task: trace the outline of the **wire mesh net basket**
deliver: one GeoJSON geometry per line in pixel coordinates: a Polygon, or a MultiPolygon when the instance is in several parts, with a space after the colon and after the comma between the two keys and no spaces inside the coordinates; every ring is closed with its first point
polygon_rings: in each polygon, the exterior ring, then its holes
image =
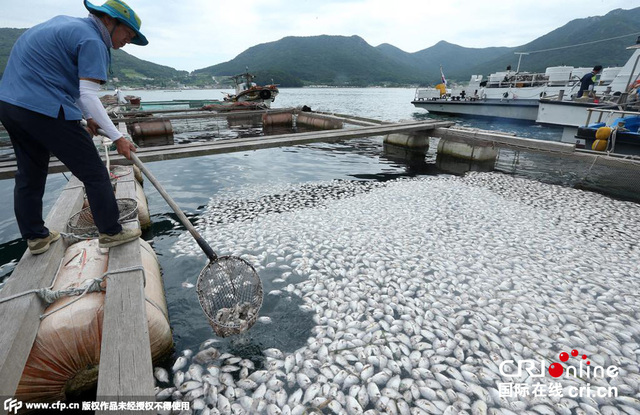
{"type": "Polygon", "coordinates": [[[247,330],[256,322],[263,300],[263,290],[261,281],[255,269],[246,261],[238,257],[230,256],[218,257],[207,265],[199,275],[196,288],[199,302],[215,333],[222,338],[241,333],[247,330]]]}
{"type": "MultiPolygon", "coordinates": [[[[79,240],[95,238],[99,237],[99,232],[94,222],[91,210],[87,207],[71,216],[67,224],[67,233],[79,240]]],[[[119,212],[119,217],[118,222],[121,223],[137,218],[137,203],[136,199],[126,198],[117,199],[117,203],[119,212]]]]}

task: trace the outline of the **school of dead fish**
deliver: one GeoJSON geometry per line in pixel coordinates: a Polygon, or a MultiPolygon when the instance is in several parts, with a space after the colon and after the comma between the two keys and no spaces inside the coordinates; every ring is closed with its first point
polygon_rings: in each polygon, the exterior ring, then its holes
{"type": "MultiPolygon", "coordinates": [[[[640,274],[640,207],[634,203],[616,200],[601,195],[495,173],[470,173],[463,177],[444,176],[376,182],[336,181],[271,189],[272,195],[238,194],[235,199],[212,200],[199,226],[202,236],[217,248],[250,261],[259,273],[268,267],[281,271],[271,295],[301,297],[300,313],[312,313],[315,326],[305,345],[289,354],[275,348],[263,350],[263,365],[218,350],[216,338],[208,340],[193,351],[183,350],[171,369],[155,368],[158,400],[191,401],[190,414],[308,414],[312,413],[359,414],[640,414],[640,315],[638,289],[640,274]],[[510,378],[501,375],[499,365],[506,360],[543,359],[548,363],[574,348],[586,353],[595,365],[619,367],[619,377],[590,379],[592,386],[616,386],[619,397],[530,396],[507,398],[499,395],[498,382],[560,382],[564,389],[586,382],[572,377],[510,378]],[[295,284],[286,281],[293,275],[305,277],[295,284]]],[[[186,234],[173,247],[176,255],[196,255],[198,249],[186,234]]]]}

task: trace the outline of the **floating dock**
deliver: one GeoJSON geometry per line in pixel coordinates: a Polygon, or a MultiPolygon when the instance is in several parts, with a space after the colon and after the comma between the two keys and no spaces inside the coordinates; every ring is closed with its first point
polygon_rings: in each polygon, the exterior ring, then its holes
{"type": "MultiPolygon", "coordinates": [[[[111,248],[108,262],[109,283],[105,298],[103,330],[97,391],[97,401],[155,401],[151,354],[145,307],[144,280],[141,264],[140,245],[136,242],[111,248]]],[[[530,139],[487,131],[465,129],[453,127],[453,123],[433,120],[390,123],[358,117],[323,113],[324,117],[357,126],[349,128],[173,145],[139,148],[137,154],[145,162],[309,144],[319,142],[335,142],[372,136],[409,135],[450,139],[470,145],[501,146],[509,148],[553,153],[584,158],[590,161],[609,160],[613,163],[628,163],[640,168],[640,159],[636,159],[576,150],[575,145],[530,139]]],[[[0,396],[14,396],[38,329],[45,304],[33,293],[0,304],[0,372],[0,396]]],[[[24,292],[50,286],[64,254],[66,242],[58,241],[45,253],[34,257],[27,250],[0,293],[1,300],[24,292]]],[[[80,210],[83,202],[83,185],[73,177],[62,192],[45,221],[50,229],[64,229],[71,215],[80,210]]],[[[132,173],[118,181],[116,198],[136,198],[135,179],[132,173]]],[[[0,178],[14,177],[16,170],[15,159],[0,162],[0,178]]],[[[48,169],[52,173],[67,171],[65,166],[53,158],[48,169]]],[[[110,156],[113,164],[131,164],[113,151],[110,156]]],[[[114,414],[123,412],[104,409],[95,412],[101,414],[114,414]]],[[[118,119],[122,130],[131,118],[118,119]]],[[[270,113],[263,111],[250,111],[250,115],[270,113]]],[[[233,116],[238,114],[213,114],[213,116],[233,116]]],[[[136,221],[126,226],[140,226],[136,221]]],[[[135,411],[150,414],[157,411],[135,411]]]]}

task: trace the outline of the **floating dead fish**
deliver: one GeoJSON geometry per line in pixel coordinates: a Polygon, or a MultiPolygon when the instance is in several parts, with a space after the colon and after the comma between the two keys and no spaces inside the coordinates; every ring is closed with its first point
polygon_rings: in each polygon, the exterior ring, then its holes
{"type": "MultiPolygon", "coordinates": [[[[284,187],[309,204],[261,193],[259,205],[250,203],[257,195],[248,193],[234,201],[215,198],[203,214],[202,233],[207,240],[251,256],[255,266],[269,266],[278,295],[270,300],[281,304],[288,298],[316,324],[295,350],[267,345],[261,352],[266,358],[258,369],[243,364],[230,352],[212,359],[216,365],[204,384],[218,383],[216,393],[227,400],[221,407],[253,413],[302,413],[332,398],[320,411],[340,413],[435,413],[506,414],[523,412],[592,413],[634,412],[640,379],[638,375],[640,328],[635,310],[640,309],[640,300],[631,294],[637,289],[638,262],[637,236],[640,232],[640,210],[638,205],[590,193],[501,174],[470,173],[462,177],[443,176],[393,180],[362,185],[347,181],[284,187]],[[529,397],[501,398],[498,383],[506,381],[499,365],[513,359],[514,365],[502,365],[503,370],[517,370],[517,361],[541,357],[552,359],[575,347],[596,365],[619,365],[621,375],[609,383],[627,396],[613,399],[529,397]],[[216,215],[215,226],[208,226],[208,215],[216,215]],[[241,367],[227,374],[219,367],[241,367]]],[[[184,255],[197,248],[187,236],[173,247],[184,255]]],[[[277,318],[287,336],[287,322],[301,313],[277,318]]],[[[219,401],[209,398],[212,408],[222,412],[219,401]]],[[[572,379],[559,379],[565,391],[572,379]]]]}

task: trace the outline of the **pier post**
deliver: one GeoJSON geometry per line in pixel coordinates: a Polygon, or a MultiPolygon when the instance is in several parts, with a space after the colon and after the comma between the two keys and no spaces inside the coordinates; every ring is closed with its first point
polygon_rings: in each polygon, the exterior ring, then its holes
{"type": "Polygon", "coordinates": [[[297,114],[296,123],[296,127],[305,126],[324,130],[337,129],[343,129],[343,122],[337,118],[333,117],[306,112],[301,112],[297,114]]]}
{"type": "Polygon", "coordinates": [[[450,138],[445,139],[440,139],[437,151],[438,155],[444,155],[462,159],[485,162],[488,161],[495,161],[499,150],[490,143],[477,143],[471,144],[463,141],[450,138]]]}
{"type": "Polygon", "coordinates": [[[384,143],[402,147],[410,148],[414,151],[420,152],[426,154],[429,148],[429,137],[424,131],[415,131],[417,132],[405,133],[395,133],[385,136],[384,143]]]}

